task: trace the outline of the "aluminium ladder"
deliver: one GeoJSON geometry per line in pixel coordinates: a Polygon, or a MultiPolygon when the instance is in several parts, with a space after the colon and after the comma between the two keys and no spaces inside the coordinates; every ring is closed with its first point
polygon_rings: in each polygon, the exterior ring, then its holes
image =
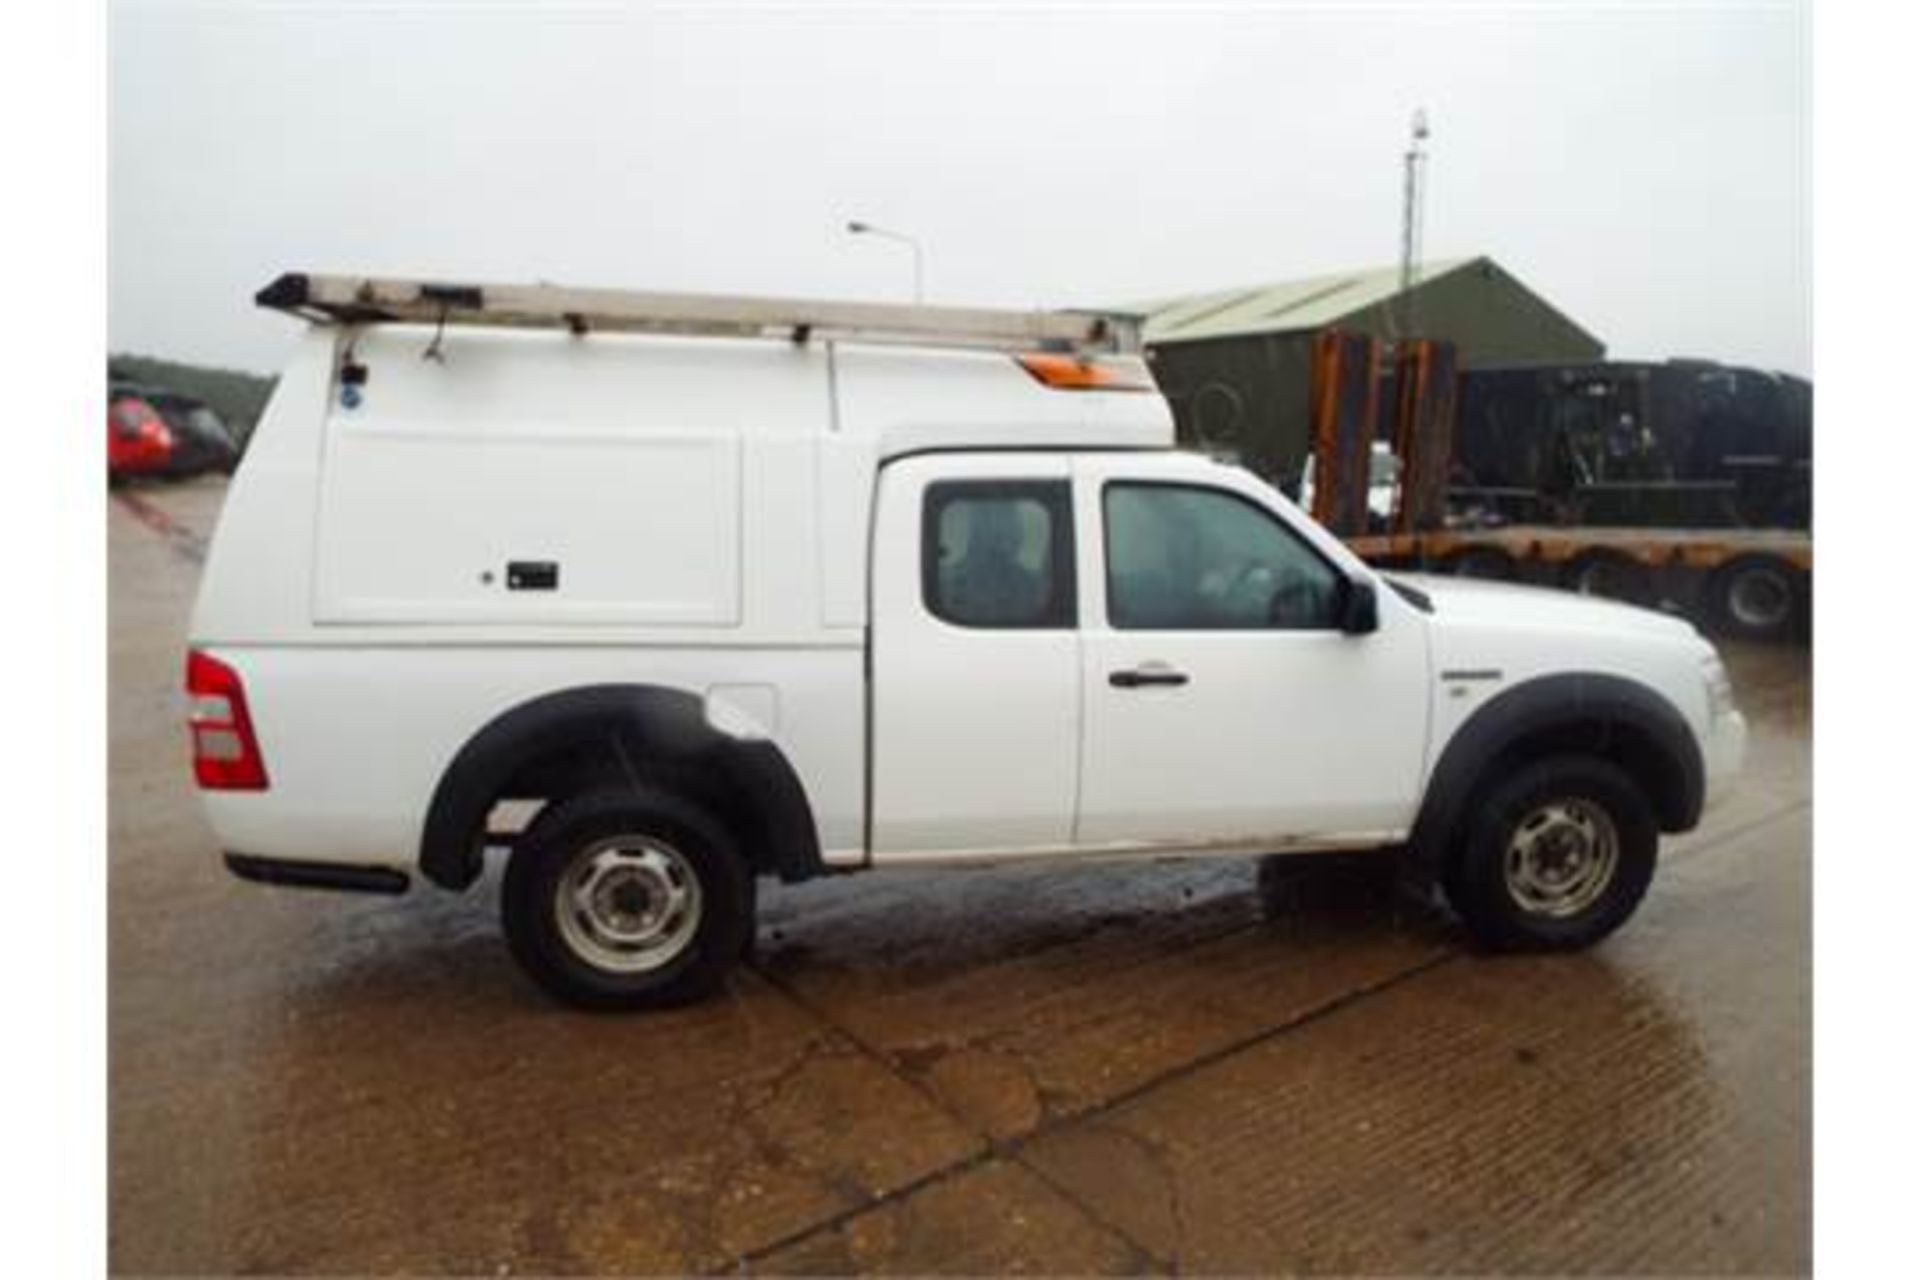
{"type": "Polygon", "coordinates": [[[577,335],[598,331],[785,338],[803,344],[813,337],[944,346],[1061,351],[1086,356],[1141,351],[1141,317],[1116,312],[1056,310],[1017,311],[935,306],[648,292],[549,285],[472,285],[287,272],[256,294],[256,304],[322,323],[357,324],[392,322],[450,325],[566,329],[577,335]]]}

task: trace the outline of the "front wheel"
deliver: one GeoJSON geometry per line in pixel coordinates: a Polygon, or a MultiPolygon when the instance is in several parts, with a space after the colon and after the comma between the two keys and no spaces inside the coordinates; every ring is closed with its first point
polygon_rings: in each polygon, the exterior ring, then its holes
{"type": "Polygon", "coordinates": [[[712,991],[744,949],[753,928],[754,879],[722,825],[698,807],[666,792],[637,787],[594,791],[554,802],[541,812],[522,837],[509,861],[502,892],[502,919],[510,949],[525,971],[551,994],[568,1003],[594,1009],[636,1009],[684,1004],[712,991]]]}
{"type": "Polygon", "coordinates": [[[1446,897],[1476,943],[1491,950],[1570,950],[1588,947],[1609,935],[1632,915],[1650,883],[1656,860],[1658,828],[1646,796],[1630,777],[1607,761],[1582,757],[1556,757],[1523,767],[1489,788],[1446,875],[1446,897]]]}

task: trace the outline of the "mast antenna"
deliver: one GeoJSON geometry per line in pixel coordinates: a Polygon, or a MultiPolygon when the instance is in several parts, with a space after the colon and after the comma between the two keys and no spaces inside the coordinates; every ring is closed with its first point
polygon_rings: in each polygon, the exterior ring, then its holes
{"type": "Polygon", "coordinates": [[[1412,116],[1409,143],[1404,155],[1404,171],[1399,288],[1403,298],[1419,281],[1424,192],[1424,174],[1427,157],[1426,144],[1430,131],[1425,108],[1418,108],[1412,116]]]}

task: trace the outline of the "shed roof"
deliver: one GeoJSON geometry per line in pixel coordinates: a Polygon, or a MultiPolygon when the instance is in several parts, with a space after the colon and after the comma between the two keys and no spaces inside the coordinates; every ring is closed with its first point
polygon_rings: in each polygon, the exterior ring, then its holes
{"type": "MultiPolygon", "coordinates": [[[[1124,309],[1145,316],[1144,339],[1149,344],[1179,342],[1254,334],[1319,329],[1400,293],[1398,266],[1365,269],[1137,304],[1124,309]]],[[[1416,288],[1482,259],[1469,257],[1423,263],[1416,288]]]]}

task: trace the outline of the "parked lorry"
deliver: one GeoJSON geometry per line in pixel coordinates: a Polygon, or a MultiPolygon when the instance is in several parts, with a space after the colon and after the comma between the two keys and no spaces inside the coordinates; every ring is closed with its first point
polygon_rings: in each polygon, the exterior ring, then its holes
{"type": "Polygon", "coordinates": [[[1812,387],[1805,379],[1705,360],[1479,368],[1460,374],[1448,492],[1449,528],[1422,538],[1362,541],[1363,553],[1392,563],[1427,562],[1473,576],[1539,581],[1640,603],[1670,602],[1706,620],[1718,632],[1743,639],[1776,640],[1806,634],[1810,621],[1813,552],[1811,534],[1812,387]]]}
{"type": "Polygon", "coordinates": [[[1245,422],[1210,439],[1196,393],[1189,393],[1184,442],[1260,470],[1367,560],[1380,567],[1532,583],[1682,612],[1735,639],[1778,640],[1807,635],[1811,616],[1811,385],[1802,379],[1696,360],[1460,369],[1452,342],[1411,337],[1391,344],[1362,333],[1330,329],[1315,335],[1304,370],[1286,364],[1238,369],[1239,383],[1211,382],[1201,392],[1272,406],[1298,394],[1300,412],[1245,422]]]}
{"type": "Polygon", "coordinates": [[[1172,418],[1141,360],[1129,318],[283,276],[258,300],[309,320],[232,488],[209,554],[186,661],[194,767],[208,816],[235,874],[270,883],[399,892],[418,879],[455,892],[479,882],[490,850],[506,856],[500,907],[511,951],[547,991],[587,1007],[640,1007],[687,1000],[713,988],[752,936],[756,879],[1046,859],[1102,865],[1114,859],[1398,849],[1437,883],[1475,941],[1492,948],[1578,948],[1603,939],[1633,913],[1653,874],[1659,833],[1687,830],[1740,766],[1747,731],[1714,648],[1683,620],[1563,593],[1381,574],[1251,473],[1174,448],[1172,418]]]}
{"type": "Polygon", "coordinates": [[[1812,387],[1804,378],[1700,360],[1665,360],[1470,368],[1460,373],[1449,494],[1458,506],[1498,515],[1507,523],[1586,527],[1807,530],[1811,521],[1812,387]]]}

